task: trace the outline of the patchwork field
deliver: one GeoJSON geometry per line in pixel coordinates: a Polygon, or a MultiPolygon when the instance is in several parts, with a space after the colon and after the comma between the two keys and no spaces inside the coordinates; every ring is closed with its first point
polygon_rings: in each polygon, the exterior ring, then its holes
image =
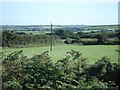
{"type": "Polygon", "coordinates": [[[100,57],[106,56],[111,59],[112,62],[117,62],[118,58],[118,54],[115,50],[119,49],[118,48],[118,45],[85,45],[87,46],[83,45],[84,46],[76,45],[67,45],[63,44],[61,45],[53,46],[53,51],[50,51],[50,47],[49,46],[43,47],[39,47],[23,48],[4,48],[3,50],[4,54],[8,54],[15,51],[23,50],[23,54],[29,56],[27,57],[31,57],[36,54],[39,54],[45,51],[49,51],[50,56],[54,61],[55,59],[55,61],[64,57],[65,57],[66,53],[67,52],[71,50],[76,50],[82,53],[82,57],[86,58],[88,62],[88,63],[92,64],[96,61],[100,59],[102,58],[100,57]]]}

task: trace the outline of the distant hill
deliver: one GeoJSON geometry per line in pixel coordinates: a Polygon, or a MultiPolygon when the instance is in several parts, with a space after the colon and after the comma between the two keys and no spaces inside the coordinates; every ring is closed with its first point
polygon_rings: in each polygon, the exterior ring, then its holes
{"type": "MultiPolygon", "coordinates": [[[[59,29],[70,30],[74,31],[87,30],[104,30],[108,29],[112,30],[113,29],[117,30],[118,28],[118,26],[116,25],[53,25],[53,27],[51,28],[55,29],[59,29]]],[[[50,30],[50,25],[0,25],[1,28],[2,26],[2,30],[8,30],[23,31],[45,31],[50,30]]]]}

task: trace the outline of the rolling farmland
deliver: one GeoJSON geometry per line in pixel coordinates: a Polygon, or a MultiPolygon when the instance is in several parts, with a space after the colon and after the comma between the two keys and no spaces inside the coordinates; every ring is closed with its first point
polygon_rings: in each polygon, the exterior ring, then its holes
{"type": "Polygon", "coordinates": [[[99,59],[101,59],[101,57],[106,56],[111,59],[112,62],[117,62],[118,58],[118,55],[116,51],[114,51],[118,49],[118,45],[82,45],[84,46],[80,45],[68,45],[62,44],[60,45],[53,46],[53,51],[50,51],[49,50],[50,47],[49,46],[43,47],[38,47],[22,48],[4,48],[3,51],[5,54],[8,54],[15,51],[23,50],[23,54],[29,56],[27,57],[31,57],[36,54],[39,54],[45,51],[48,51],[52,59],[56,61],[57,60],[62,58],[67,54],[65,53],[71,50],[76,50],[82,53],[82,56],[88,60],[88,63],[92,64],[99,59]]]}

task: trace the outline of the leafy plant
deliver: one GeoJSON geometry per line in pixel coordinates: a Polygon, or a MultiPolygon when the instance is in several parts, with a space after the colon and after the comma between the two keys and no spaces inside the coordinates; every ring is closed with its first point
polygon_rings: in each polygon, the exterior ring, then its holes
{"type": "Polygon", "coordinates": [[[94,89],[99,88],[107,88],[118,89],[119,84],[118,86],[119,81],[117,81],[120,70],[119,65],[110,63],[109,59],[107,57],[103,57],[102,59],[97,61],[94,65],[91,66],[87,64],[86,59],[85,59],[81,56],[82,54],[78,51],[72,50],[69,52],[67,52],[67,56],[62,59],[57,61],[56,63],[52,61],[50,57],[48,51],[44,52],[39,55],[36,55],[31,58],[29,58],[23,55],[22,52],[23,51],[14,52],[10,54],[3,58],[3,70],[2,74],[3,80],[3,90],[40,90],[45,88],[49,90],[63,89],[63,88],[67,90],[74,88],[82,89],[86,89],[90,88],[94,89]],[[117,75],[116,79],[115,76],[112,74],[116,74],[117,75]],[[112,79],[109,78],[112,76],[112,79]]]}

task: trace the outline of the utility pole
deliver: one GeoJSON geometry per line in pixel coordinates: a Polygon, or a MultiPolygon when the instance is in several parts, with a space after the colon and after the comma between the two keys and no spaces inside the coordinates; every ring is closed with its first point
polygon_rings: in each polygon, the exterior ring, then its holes
{"type": "Polygon", "coordinates": [[[50,51],[52,51],[52,22],[51,25],[51,30],[50,28],[51,32],[51,36],[50,45],[50,51]]]}

